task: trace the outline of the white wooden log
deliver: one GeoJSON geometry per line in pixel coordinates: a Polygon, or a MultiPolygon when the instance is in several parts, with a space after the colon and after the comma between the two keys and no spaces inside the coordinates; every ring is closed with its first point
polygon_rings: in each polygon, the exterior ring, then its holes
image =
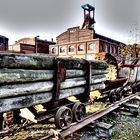
{"type": "Polygon", "coordinates": [[[48,102],[52,99],[52,93],[48,92],[49,93],[40,93],[32,95],[25,96],[13,97],[4,99],[0,99],[0,113],[5,112],[11,111],[14,110],[28,107],[38,104],[40,104],[48,102]]]}
{"type": "MultiPolygon", "coordinates": [[[[0,70],[0,84],[5,83],[3,84],[14,83],[22,83],[26,82],[41,81],[52,80],[54,76],[54,70],[32,70],[16,69],[11,69],[3,68],[1,69],[0,70]]],[[[80,77],[85,75],[85,71],[81,70],[78,70],[74,69],[72,70],[66,70],[66,78],[73,78],[80,77]]]]}
{"type": "Polygon", "coordinates": [[[52,70],[32,70],[16,69],[9,69],[3,68],[5,69],[0,69],[0,83],[5,83],[3,84],[12,83],[21,83],[25,82],[40,81],[49,80],[53,79],[54,73],[54,71],[52,70]]]}
{"type": "Polygon", "coordinates": [[[50,82],[43,82],[31,83],[21,84],[11,85],[1,86],[0,89],[0,98],[4,98],[16,96],[26,95],[38,93],[50,91],[52,90],[54,85],[53,82],[49,81],[50,82]]]}
{"type": "MultiPolygon", "coordinates": [[[[1,86],[0,89],[0,98],[4,98],[16,96],[26,95],[39,93],[43,92],[47,92],[52,90],[54,86],[54,83],[52,81],[49,81],[45,82],[39,82],[31,83],[21,84],[11,85],[1,86]]],[[[85,85],[86,82],[84,78],[75,78],[71,79],[67,79],[63,82],[61,84],[60,89],[70,88],[80,86],[85,85]]]]}
{"type": "Polygon", "coordinates": [[[66,77],[68,78],[81,77],[85,76],[86,72],[83,70],[71,69],[73,70],[66,70],[66,77]]]}
{"type": "MultiPolygon", "coordinates": [[[[0,99],[0,113],[9,111],[19,109],[28,107],[38,104],[46,103],[50,101],[51,101],[52,97],[52,93],[50,92],[46,93],[40,93],[31,95],[23,96],[16,97],[3,99],[0,99]]],[[[67,98],[67,97],[75,95],[84,93],[85,90],[84,87],[80,87],[78,88],[74,88],[61,90],[60,93],[60,97],[59,99],[67,98]]]]}
{"type": "Polygon", "coordinates": [[[85,78],[74,78],[72,79],[67,79],[63,82],[61,84],[60,89],[71,88],[71,87],[82,86],[86,84],[86,82],[85,78]]]}
{"type": "Polygon", "coordinates": [[[106,80],[106,76],[104,75],[95,75],[91,77],[91,81],[90,82],[91,84],[95,84],[103,82],[107,81],[106,80]]]}
{"type": "Polygon", "coordinates": [[[92,75],[97,75],[106,74],[110,71],[107,69],[92,69],[91,71],[92,75]]]}
{"type": "MultiPolygon", "coordinates": [[[[0,113],[1,113],[13,110],[29,107],[34,105],[39,104],[50,102],[52,98],[52,92],[46,92],[48,93],[43,92],[45,93],[39,93],[31,95],[24,96],[12,97],[7,98],[3,99],[0,99],[0,113]]],[[[81,94],[81,97],[84,92],[85,92],[85,88],[83,87],[75,87],[77,88],[73,88],[60,90],[60,95],[59,99],[62,99],[67,98],[67,97],[76,95],[81,94]]],[[[102,89],[104,85],[103,83],[99,84],[93,85],[91,87],[91,91],[92,91],[96,90],[100,88],[102,89]]]]}
{"type": "Polygon", "coordinates": [[[90,86],[90,91],[100,90],[105,88],[105,84],[103,83],[96,83],[98,84],[94,84],[90,86]]]}
{"type": "Polygon", "coordinates": [[[94,60],[90,61],[92,60],[88,61],[90,62],[92,69],[107,69],[108,68],[108,64],[106,62],[98,61],[92,61],[94,60]]]}
{"type": "Polygon", "coordinates": [[[0,56],[0,67],[9,68],[18,68],[22,69],[20,68],[29,69],[49,69],[53,67],[54,65],[54,61],[55,57],[51,57],[49,56],[45,57],[41,56],[34,56],[19,54],[11,54],[1,53],[0,56]]]}

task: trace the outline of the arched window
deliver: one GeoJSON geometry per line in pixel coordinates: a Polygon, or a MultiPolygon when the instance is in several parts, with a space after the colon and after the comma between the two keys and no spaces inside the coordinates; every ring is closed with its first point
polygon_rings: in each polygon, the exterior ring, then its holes
{"type": "Polygon", "coordinates": [[[60,47],[60,53],[64,53],[65,52],[65,48],[64,47],[60,47]]]}
{"type": "Polygon", "coordinates": [[[96,51],[96,44],[89,44],[88,46],[88,50],[96,51]]]}
{"type": "Polygon", "coordinates": [[[56,48],[52,48],[52,54],[56,54],[56,48]]]}
{"type": "Polygon", "coordinates": [[[83,46],[82,44],[78,46],[78,51],[84,51],[84,44],[83,46]]]}
{"type": "Polygon", "coordinates": [[[74,52],[74,46],[69,46],[69,52],[74,52]]]}

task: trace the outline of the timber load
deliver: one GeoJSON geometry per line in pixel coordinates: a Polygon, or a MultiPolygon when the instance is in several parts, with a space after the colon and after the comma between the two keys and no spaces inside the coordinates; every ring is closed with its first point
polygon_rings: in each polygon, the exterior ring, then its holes
{"type": "Polygon", "coordinates": [[[23,108],[26,108],[34,105],[46,103],[51,102],[59,101],[68,97],[73,96],[79,95],[83,95],[82,98],[88,99],[90,91],[100,90],[106,88],[104,83],[106,79],[105,74],[108,73],[108,67],[107,63],[103,62],[95,61],[88,61],[83,59],[69,58],[59,58],[47,56],[28,55],[18,54],[10,54],[2,53],[0,56],[0,113],[6,112],[23,108]]]}

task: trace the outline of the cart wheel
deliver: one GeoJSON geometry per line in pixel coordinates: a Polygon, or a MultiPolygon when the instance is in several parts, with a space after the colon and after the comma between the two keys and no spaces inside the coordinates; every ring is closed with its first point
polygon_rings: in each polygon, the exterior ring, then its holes
{"type": "Polygon", "coordinates": [[[117,90],[116,88],[117,100],[118,101],[122,99],[122,95],[123,89],[122,88],[118,88],[117,90]]]}
{"type": "Polygon", "coordinates": [[[113,103],[117,101],[118,97],[117,96],[117,92],[116,94],[115,90],[111,90],[109,94],[109,99],[110,103],[113,103]]]}
{"type": "Polygon", "coordinates": [[[71,126],[69,125],[71,124],[73,119],[73,115],[71,109],[65,106],[63,106],[59,108],[56,113],[55,118],[55,125],[59,128],[64,129],[66,129],[71,126]]]}
{"type": "Polygon", "coordinates": [[[75,103],[72,109],[74,121],[80,122],[85,116],[86,112],[86,108],[84,104],[79,102],[75,103]]]}

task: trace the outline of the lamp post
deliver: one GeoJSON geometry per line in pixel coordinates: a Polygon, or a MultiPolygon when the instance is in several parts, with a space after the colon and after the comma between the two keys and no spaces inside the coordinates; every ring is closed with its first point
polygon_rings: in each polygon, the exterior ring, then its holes
{"type": "Polygon", "coordinates": [[[39,36],[40,35],[34,37],[35,39],[35,53],[38,53],[38,44],[37,40],[39,36]]]}

